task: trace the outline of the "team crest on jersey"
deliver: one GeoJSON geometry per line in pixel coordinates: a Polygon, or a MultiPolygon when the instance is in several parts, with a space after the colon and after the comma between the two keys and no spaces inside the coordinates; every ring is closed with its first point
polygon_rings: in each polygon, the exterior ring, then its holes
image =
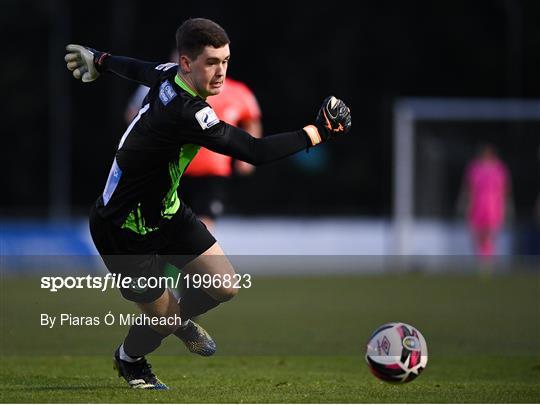
{"type": "Polygon", "coordinates": [[[207,129],[219,123],[219,120],[213,109],[210,107],[206,107],[195,113],[195,117],[203,130],[207,129]]]}
{"type": "Polygon", "coordinates": [[[169,81],[164,81],[160,86],[159,97],[161,101],[165,106],[177,96],[177,94],[173,87],[169,81]]]}

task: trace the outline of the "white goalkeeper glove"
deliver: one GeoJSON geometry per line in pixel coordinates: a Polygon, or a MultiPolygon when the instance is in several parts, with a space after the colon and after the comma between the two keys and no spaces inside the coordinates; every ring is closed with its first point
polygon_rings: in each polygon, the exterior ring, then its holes
{"type": "Polygon", "coordinates": [[[100,56],[105,53],[96,51],[93,49],[74,44],[70,44],[65,47],[67,52],[64,58],[67,64],[68,70],[72,71],[75,79],[80,79],[84,82],[91,82],[97,79],[100,74],[96,67],[95,60],[96,56],[100,56]]]}

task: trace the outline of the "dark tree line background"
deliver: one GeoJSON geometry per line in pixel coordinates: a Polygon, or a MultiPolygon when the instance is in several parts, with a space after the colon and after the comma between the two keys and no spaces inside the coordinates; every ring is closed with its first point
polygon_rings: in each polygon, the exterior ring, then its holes
{"type": "MultiPolygon", "coordinates": [[[[347,3],[331,3],[315,6],[313,2],[242,2],[136,1],[122,0],[86,2],[9,0],[2,2],[1,24],[4,47],[1,79],[3,94],[2,212],[6,215],[46,215],[57,188],[67,194],[71,214],[84,214],[103,188],[116,145],[125,128],[124,108],[136,85],[113,77],[103,77],[91,86],[78,84],[63,67],[64,42],[79,43],[108,51],[154,61],[166,61],[173,46],[176,27],[187,17],[208,17],[220,23],[230,34],[232,55],[229,75],[247,83],[256,94],[263,112],[265,133],[269,134],[301,127],[312,121],[323,97],[333,93],[348,102],[354,115],[352,135],[309,153],[259,168],[254,176],[233,180],[227,212],[240,214],[347,215],[378,216],[391,214],[392,186],[392,106],[395,98],[407,96],[529,98],[540,97],[540,0],[373,1],[356,3],[354,13],[347,3]],[[51,185],[51,174],[55,169],[67,185],[51,185]],[[55,154],[50,148],[60,145],[65,149],[55,154]],[[68,139],[56,136],[54,132],[69,133],[68,139]],[[68,156],[64,164],[58,156],[68,156]]],[[[523,213],[533,208],[530,196],[519,202],[523,213]]],[[[497,138],[501,150],[517,139],[497,138]]],[[[538,185],[538,171],[522,182],[538,185]]]]}

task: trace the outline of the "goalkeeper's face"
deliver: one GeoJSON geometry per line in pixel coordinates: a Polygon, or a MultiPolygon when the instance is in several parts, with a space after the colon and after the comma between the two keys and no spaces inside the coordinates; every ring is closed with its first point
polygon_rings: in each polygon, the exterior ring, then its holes
{"type": "Polygon", "coordinates": [[[229,44],[219,48],[215,48],[210,46],[206,46],[201,54],[194,60],[189,61],[189,68],[193,84],[196,88],[197,93],[204,98],[219,94],[222,88],[225,79],[230,55],[229,44]]]}

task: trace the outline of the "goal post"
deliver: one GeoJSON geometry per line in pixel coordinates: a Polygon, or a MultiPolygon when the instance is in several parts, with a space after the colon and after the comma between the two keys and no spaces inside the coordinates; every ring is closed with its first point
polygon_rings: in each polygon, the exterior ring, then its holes
{"type": "Polygon", "coordinates": [[[415,141],[417,124],[422,121],[433,122],[452,122],[463,121],[468,122],[513,121],[540,120],[540,99],[507,99],[407,98],[400,98],[394,103],[393,112],[393,143],[394,147],[393,164],[393,241],[392,254],[399,255],[409,255],[413,253],[412,239],[414,231],[415,183],[415,141]]]}

